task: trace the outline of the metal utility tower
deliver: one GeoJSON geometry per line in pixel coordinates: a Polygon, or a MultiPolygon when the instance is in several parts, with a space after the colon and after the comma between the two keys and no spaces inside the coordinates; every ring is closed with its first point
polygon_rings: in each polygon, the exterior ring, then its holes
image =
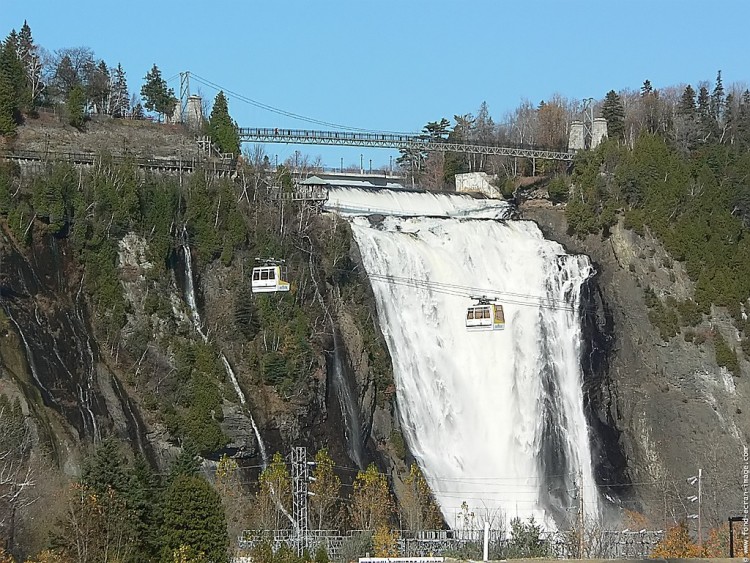
{"type": "Polygon", "coordinates": [[[185,116],[187,107],[187,101],[190,96],[190,71],[186,71],[184,72],[180,72],[180,94],[181,116],[185,116]]]}
{"type": "Polygon", "coordinates": [[[293,488],[293,517],[295,524],[297,555],[302,555],[307,546],[308,540],[308,494],[309,468],[307,460],[307,451],[305,447],[294,447],[291,453],[291,457],[293,488]]]}
{"type": "Polygon", "coordinates": [[[582,100],[581,114],[584,130],[585,147],[589,148],[593,137],[593,122],[594,98],[587,98],[582,100]]]}

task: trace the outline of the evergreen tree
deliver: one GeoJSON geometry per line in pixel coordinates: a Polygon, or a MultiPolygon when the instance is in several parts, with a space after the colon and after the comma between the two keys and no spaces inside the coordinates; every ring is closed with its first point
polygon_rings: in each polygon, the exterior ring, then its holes
{"type": "Polygon", "coordinates": [[[105,491],[108,487],[119,493],[125,493],[129,487],[129,479],[127,475],[127,462],[121,450],[120,444],[115,437],[107,437],[96,448],[93,456],[88,457],[85,463],[81,479],[81,483],[94,491],[101,492],[105,491]]]}
{"type": "Polygon", "coordinates": [[[168,560],[174,552],[185,546],[193,556],[203,555],[209,562],[222,563],[229,561],[227,551],[229,544],[225,515],[220,496],[205,480],[194,476],[180,475],[171,484],[165,492],[163,502],[162,549],[162,558],[168,560]]]}
{"type": "Polygon", "coordinates": [[[650,95],[654,92],[653,88],[650,82],[650,80],[646,79],[643,84],[641,88],[641,95],[642,97],[646,97],[650,95]]]}
{"type": "Polygon", "coordinates": [[[422,129],[422,136],[433,141],[445,141],[448,136],[450,125],[450,120],[443,118],[439,121],[428,122],[422,129]]]}
{"type": "Polygon", "coordinates": [[[145,108],[150,111],[155,111],[160,115],[171,116],[177,101],[173,89],[167,87],[167,83],[162,77],[160,70],[155,63],[152,68],[144,78],[145,82],[141,89],[141,95],[143,99],[145,108]]]}
{"type": "Polygon", "coordinates": [[[696,105],[695,98],[696,94],[691,85],[687,85],[681,97],[677,107],[677,114],[691,117],[695,115],[696,109],[696,105]]]}
{"type": "Polygon", "coordinates": [[[147,461],[142,455],[135,457],[134,463],[128,474],[128,488],[125,494],[127,505],[133,513],[135,527],[137,534],[140,552],[145,555],[144,559],[148,559],[158,554],[160,540],[158,526],[160,510],[160,493],[158,480],[152,471],[147,461]]]}
{"type": "Polygon", "coordinates": [[[130,95],[128,89],[126,76],[121,64],[118,63],[112,74],[111,86],[109,94],[110,104],[109,108],[110,114],[116,117],[123,117],[129,113],[129,99],[130,95]]]}
{"type": "Polygon", "coordinates": [[[201,465],[201,460],[198,454],[198,451],[193,442],[188,440],[183,443],[179,455],[170,467],[170,479],[172,480],[181,475],[192,476],[197,476],[201,465]]]}
{"type": "Polygon", "coordinates": [[[18,37],[18,56],[24,69],[26,74],[27,92],[27,99],[28,105],[27,110],[32,110],[36,106],[43,87],[42,78],[42,64],[38,53],[38,49],[34,42],[30,27],[25,20],[18,37]]]}
{"type": "Polygon", "coordinates": [[[86,99],[85,92],[83,86],[79,84],[71,89],[67,99],[66,105],[68,114],[69,124],[78,129],[83,127],[86,117],[85,111],[86,99]]]}
{"type": "Polygon", "coordinates": [[[223,91],[219,91],[215,99],[208,123],[208,129],[209,135],[222,153],[233,154],[237,155],[240,151],[240,140],[238,128],[236,124],[229,115],[227,101],[223,91]]]}
{"type": "MultiPolygon", "coordinates": [[[[17,123],[18,105],[13,84],[5,72],[2,71],[2,67],[0,67],[0,136],[15,134],[17,123]]],[[[0,55],[0,65],[2,64],[2,55],[0,55]]],[[[6,50],[2,47],[2,51],[6,50]]]]}
{"type": "Polygon", "coordinates": [[[711,97],[707,88],[704,84],[699,90],[697,101],[698,103],[697,110],[700,135],[701,138],[704,142],[712,137],[716,132],[716,121],[713,117],[711,109],[711,97]]]}
{"type": "Polygon", "coordinates": [[[21,123],[22,118],[21,113],[26,95],[26,79],[23,67],[17,55],[18,38],[14,31],[0,46],[0,135],[14,133],[17,125],[21,123]]]}
{"type": "Polygon", "coordinates": [[[750,146],[750,90],[746,89],[743,93],[741,100],[739,101],[735,127],[738,145],[742,148],[746,148],[750,146]]]}
{"type": "Polygon", "coordinates": [[[602,115],[607,121],[607,130],[609,138],[622,138],[624,133],[624,123],[625,113],[621,98],[614,90],[610,90],[605,97],[602,109],[602,115]]]}
{"type": "Polygon", "coordinates": [[[724,108],[725,106],[724,90],[721,75],[721,71],[718,70],[714,89],[711,94],[710,103],[710,110],[714,121],[719,122],[723,119],[724,108]]]}

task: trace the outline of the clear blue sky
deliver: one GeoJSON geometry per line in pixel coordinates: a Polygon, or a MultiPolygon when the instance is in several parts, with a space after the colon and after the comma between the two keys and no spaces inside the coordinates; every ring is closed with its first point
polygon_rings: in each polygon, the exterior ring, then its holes
{"type": "MultiPolygon", "coordinates": [[[[65,47],[88,46],[110,66],[122,63],[132,92],[139,92],[143,77],[155,62],[166,79],[186,70],[259,102],[316,119],[359,128],[396,131],[418,131],[428,121],[476,111],[483,100],[497,122],[525,98],[537,103],[556,92],[570,99],[602,98],[609,89],[638,88],[647,77],[656,88],[701,80],[713,81],[719,68],[726,83],[750,81],[747,41],[750,1],[728,0],[717,4],[704,0],[625,0],[621,1],[489,0],[284,0],[207,2],[160,0],[129,0],[117,3],[86,0],[0,0],[0,35],[29,21],[36,43],[52,51],[65,47]]],[[[267,152],[283,160],[298,148],[311,156],[322,155],[328,166],[358,162],[362,152],[366,166],[387,164],[392,151],[305,146],[266,145],[267,152]]],[[[255,108],[229,96],[230,112],[241,126],[322,128],[255,108]]],[[[212,100],[217,91],[193,82],[191,87],[212,100]]],[[[179,94],[179,78],[169,83],[179,94]]]]}

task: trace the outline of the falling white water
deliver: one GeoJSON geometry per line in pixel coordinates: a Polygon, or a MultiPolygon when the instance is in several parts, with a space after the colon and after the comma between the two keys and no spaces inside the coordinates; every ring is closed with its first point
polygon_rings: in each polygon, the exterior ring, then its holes
{"type": "MultiPolygon", "coordinates": [[[[203,330],[202,323],[198,309],[195,295],[191,253],[190,248],[187,242],[183,242],[183,248],[185,256],[186,271],[185,274],[186,300],[195,329],[202,338],[204,342],[208,342],[208,336],[203,330]]],[[[241,389],[236,375],[224,353],[220,352],[221,359],[227,374],[237,394],[241,404],[247,413],[256,438],[261,456],[263,467],[267,466],[268,462],[268,457],[266,448],[258,427],[252,415],[247,407],[246,398],[241,389]]]]}
{"type": "Polygon", "coordinates": [[[202,338],[204,342],[208,342],[208,336],[203,330],[203,326],[198,309],[195,295],[194,284],[194,280],[192,268],[192,258],[189,244],[184,241],[183,246],[186,269],[185,279],[186,291],[186,300],[191,313],[191,318],[195,328],[198,333],[202,338]]]}
{"type": "Polygon", "coordinates": [[[54,398],[47,388],[42,383],[37,370],[31,348],[22,329],[11,313],[9,308],[5,307],[3,308],[6,314],[6,315],[16,327],[23,343],[26,354],[27,363],[31,372],[32,376],[40,390],[41,390],[47,395],[50,400],[54,402],[54,398]]]}
{"type": "MultiPolygon", "coordinates": [[[[464,500],[479,519],[533,517],[551,527],[569,518],[577,480],[582,477],[589,514],[598,513],[598,496],[594,482],[588,432],[583,409],[580,351],[581,333],[578,310],[581,284],[593,273],[588,257],[567,255],[559,244],[544,239],[536,224],[530,222],[456,219],[470,215],[480,206],[471,197],[357,190],[340,190],[334,197],[333,208],[346,210],[375,294],[380,324],[392,358],[400,417],[410,450],[418,460],[449,525],[455,525],[464,500]],[[466,332],[464,321],[471,294],[498,298],[505,310],[506,330],[491,332],[466,332]],[[388,217],[374,227],[367,218],[355,216],[375,208],[382,215],[409,215],[413,217],[388,217]]],[[[507,216],[508,204],[484,199],[482,215],[507,216]]]]}

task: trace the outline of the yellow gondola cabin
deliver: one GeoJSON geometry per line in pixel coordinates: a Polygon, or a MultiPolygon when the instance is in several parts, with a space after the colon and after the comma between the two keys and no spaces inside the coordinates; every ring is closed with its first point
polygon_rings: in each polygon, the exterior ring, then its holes
{"type": "Polygon", "coordinates": [[[466,319],[466,328],[470,331],[479,331],[502,330],[505,328],[505,324],[504,311],[502,305],[493,303],[488,298],[477,298],[479,302],[467,308],[466,319]]]}

